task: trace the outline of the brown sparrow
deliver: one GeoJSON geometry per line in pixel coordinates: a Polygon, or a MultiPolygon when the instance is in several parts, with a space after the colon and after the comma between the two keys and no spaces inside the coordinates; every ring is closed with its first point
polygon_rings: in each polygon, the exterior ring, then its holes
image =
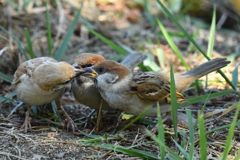
{"type": "MultiPolygon", "coordinates": [[[[99,109],[102,99],[102,98],[92,79],[82,76],[77,76],[72,82],[72,91],[75,98],[78,102],[94,109],[99,109]]],[[[106,60],[103,56],[95,54],[89,53],[83,53],[81,54],[80,54],[75,58],[73,66],[76,68],[81,68],[90,67],[95,65],[100,62],[106,60]]],[[[121,63],[123,65],[132,70],[145,59],[147,58],[146,56],[138,53],[139,54],[129,54],[125,56],[121,63]]],[[[102,109],[105,110],[114,110],[113,108],[109,106],[107,102],[103,100],[102,105],[102,109]]]]}
{"type": "Polygon", "coordinates": [[[29,117],[30,110],[32,105],[41,105],[49,103],[55,100],[58,107],[62,109],[70,124],[74,132],[75,125],[71,119],[60,104],[60,100],[64,90],[66,84],[73,78],[79,74],[86,72],[90,68],[82,69],[77,69],[65,62],[59,62],[54,59],[47,57],[40,57],[42,58],[37,58],[26,61],[21,64],[15,72],[14,77],[12,84],[14,84],[18,98],[22,101],[28,105],[28,109],[24,124],[23,123],[22,129],[24,126],[27,133],[28,125],[31,130],[31,127],[29,117]]]}
{"type": "MultiPolygon", "coordinates": [[[[163,113],[171,111],[171,107],[170,86],[169,82],[170,78],[169,74],[165,73],[151,72],[133,72],[129,69],[123,65],[113,61],[106,60],[96,64],[92,68],[99,74],[93,79],[101,95],[108,104],[113,108],[123,110],[129,113],[134,115],[138,115],[150,107],[152,107],[144,116],[157,116],[157,101],[160,105],[161,113],[163,113]]],[[[178,102],[182,102],[186,101],[183,96],[180,92],[181,92],[188,88],[192,82],[203,76],[221,68],[231,63],[224,58],[218,58],[209,61],[183,74],[175,74],[175,80],[177,92],[177,98],[178,102]]]]}

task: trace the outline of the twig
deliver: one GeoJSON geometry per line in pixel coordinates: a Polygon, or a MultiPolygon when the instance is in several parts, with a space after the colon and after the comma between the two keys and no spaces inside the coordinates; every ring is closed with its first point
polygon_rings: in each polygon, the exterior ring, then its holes
{"type": "Polygon", "coordinates": [[[18,156],[16,156],[12,154],[4,152],[1,152],[0,150],[0,154],[3,155],[10,157],[9,156],[19,159],[26,160],[28,160],[23,158],[22,158],[18,156]]]}
{"type": "Polygon", "coordinates": [[[55,143],[59,143],[72,144],[77,145],[78,143],[71,142],[63,141],[58,141],[46,140],[42,141],[44,142],[48,142],[55,143]]]}
{"type": "Polygon", "coordinates": [[[19,137],[14,134],[9,133],[5,132],[0,132],[0,134],[3,134],[11,136],[17,139],[17,144],[19,141],[19,137]]]}
{"type": "Polygon", "coordinates": [[[99,158],[96,160],[101,160],[102,159],[108,155],[113,151],[111,150],[109,151],[103,155],[99,158]]]}
{"type": "Polygon", "coordinates": [[[90,118],[88,117],[90,116],[87,116],[80,111],[79,111],[82,116],[83,116],[90,121],[95,125],[97,124],[90,118]]]}

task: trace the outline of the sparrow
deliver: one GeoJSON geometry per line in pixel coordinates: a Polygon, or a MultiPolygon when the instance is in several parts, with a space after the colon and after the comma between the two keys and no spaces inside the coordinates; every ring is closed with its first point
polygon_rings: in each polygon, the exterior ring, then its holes
{"type": "MultiPolygon", "coordinates": [[[[72,86],[71,88],[74,96],[77,101],[82,104],[94,109],[99,109],[101,102],[102,101],[102,105],[102,110],[114,110],[104,99],[103,102],[102,98],[98,90],[94,84],[94,81],[88,77],[82,76],[77,76],[72,82],[72,86]]],[[[100,62],[104,61],[105,59],[103,56],[95,54],[89,53],[83,53],[76,56],[73,66],[77,69],[87,67],[91,67],[95,65],[100,62]]],[[[139,64],[148,57],[137,52],[137,54],[127,54],[122,61],[121,64],[132,70],[139,64]]]]}
{"type": "MultiPolygon", "coordinates": [[[[123,65],[114,61],[106,60],[96,64],[92,68],[97,72],[98,76],[91,75],[94,80],[96,86],[102,97],[112,108],[117,109],[123,110],[129,113],[137,116],[143,112],[147,109],[151,107],[151,109],[144,116],[157,116],[157,102],[159,102],[161,113],[171,112],[170,81],[170,73],[148,72],[133,72],[128,68],[123,65]]],[[[187,101],[180,92],[181,92],[188,88],[194,81],[203,76],[221,68],[225,66],[230,63],[226,58],[218,58],[209,61],[183,74],[174,74],[176,87],[177,99],[179,103],[187,101]]]]}
{"type": "Polygon", "coordinates": [[[21,128],[25,127],[25,134],[27,131],[29,126],[30,130],[31,127],[29,115],[32,105],[37,105],[35,106],[46,104],[51,102],[54,100],[56,101],[56,105],[62,110],[67,118],[68,122],[73,129],[73,133],[76,127],[74,123],[68,115],[64,110],[60,103],[61,98],[66,84],[72,79],[78,75],[83,73],[92,69],[88,68],[82,69],[77,69],[65,62],[59,62],[54,59],[47,57],[40,57],[23,62],[18,68],[14,74],[14,78],[12,84],[15,85],[15,89],[18,97],[20,100],[28,105],[28,109],[25,120],[24,124],[21,128]]]}
{"type": "MultiPolygon", "coordinates": [[[[96,133],[98,133],[99,128],[101,120],[100,118],[101,110],[115,110],[115,109],[109,106],[109,105],[101,96],[93,81],[93,80],[88,77],[81,76],[77,76],[72,82],[72,89],[71,87],[74,96],[77,101],[82,104],[94,109],[87,117],[89,119],[93,113],[97,110],[99,111],[97,116],[96,133]]],[[[95,54],[89,53],[84,53],[80,54],[75,58],[73,66],[78,69],[79,68],[91,67],[95,65],[100,62],[104,61],[105,59],[103,56],[95,54]]],[[[139,53],[133,54],[128,53],[124,58],[121,63],[123,65],[132,70],[139,64],[148,57],[139,53]]],[[[89,121],[87,120],[85,123],[85,127],[87,126],[89,121]]],[[[119,118],[121,116],[118,116],[118,121],[120,121],[119,118]]]]}

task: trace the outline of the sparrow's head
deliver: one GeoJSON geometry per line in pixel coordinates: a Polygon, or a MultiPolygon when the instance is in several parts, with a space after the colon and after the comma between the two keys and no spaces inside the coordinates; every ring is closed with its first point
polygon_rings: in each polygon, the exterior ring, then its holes
{"type": "Polygon", "coordinates": [[[105,90],[112,88],[114,88],[116,91],[119,87],[119,89],[125,85],[126,87],[132,77],[132,73],[131,72],[128,68],[121,64],[114,61],[109,60],[105,60],[105,61],[100,62],[95,65],[92,67],[96,72],[99,75],[94,77],[98,87],[105,90]]]}
{"type": "Polygon", "coordinates": [[[76,68],[81,69],[81,68],[90,67],[100,62],[105,60],[105,58],[103,56],[95,54],[89,53],[83,53],[79,54],[79,55],[75,57],[73,66],[76,68]]]}
{"type": "Polygon", "coordinates": [[[47,63],[43,64],[36,68],[34,72],[33,73],[33,79],[35,80],[39,87],[43,89],[44,90],[51,90],[55,88],[59,85],[63,86],[66,84],[73,78],[79,74],[82,74],[86,72],[92,72],[94,71],[90,68],[89,67],[85,69],[77,69],[72,66],[66,62],[54,62],[50,63],[47,63]]]}

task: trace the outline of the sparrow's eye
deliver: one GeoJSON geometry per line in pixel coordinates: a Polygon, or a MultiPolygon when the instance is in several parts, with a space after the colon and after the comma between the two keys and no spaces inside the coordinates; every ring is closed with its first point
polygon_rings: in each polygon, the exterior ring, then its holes
{"type": "Polygon", "coordinates": [[[86,67],[90,67],[94,65],[91,63],[89,64],[87,64],[86,67]]]}
{"type": "Polygon", "coordinates": [[[104,73],[105,72],[105,68],[104,67],[100,67],[102,68],[99,68],[98,72],[99,70],[99,73],[104,73]]]}

